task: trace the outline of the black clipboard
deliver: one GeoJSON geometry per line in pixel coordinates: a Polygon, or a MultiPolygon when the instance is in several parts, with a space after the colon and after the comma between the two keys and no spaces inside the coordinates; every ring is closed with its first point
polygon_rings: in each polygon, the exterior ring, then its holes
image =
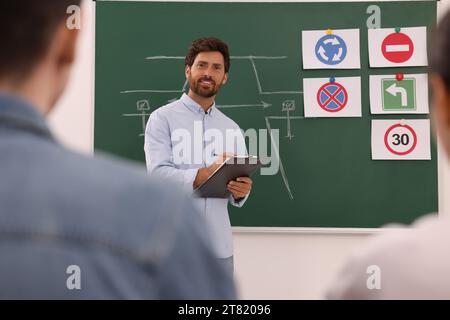
{"type": "Polygon", "coordinates": [[[224,198],[228,198],[231,193],[227,190],[227,185],[229,181],[234,180],[239,177],[249,177],[257,171],[262,165],[258,158],[255,156],[234,156],[232,157],[228,157],[213,173],[213,174],[198,187],[194,190],[194,194],[198,197],[224,198]]]}

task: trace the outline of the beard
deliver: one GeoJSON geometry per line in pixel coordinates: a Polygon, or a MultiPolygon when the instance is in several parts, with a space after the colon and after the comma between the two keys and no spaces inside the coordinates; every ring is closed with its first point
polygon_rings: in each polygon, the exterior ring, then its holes
{"type": "Polygon", "coordinates": [[[195,81],[194,79],[190,78],[189,79],[189,85],[191,90],[196,94],[204,98],[209,98],[215,96],[219,91],[221,87],[221,85],[217,85],[216,82],[211,78],[203,77],[195,81]],[[204,83],[208,83],[209,85],[204,86],[204,83]]]}

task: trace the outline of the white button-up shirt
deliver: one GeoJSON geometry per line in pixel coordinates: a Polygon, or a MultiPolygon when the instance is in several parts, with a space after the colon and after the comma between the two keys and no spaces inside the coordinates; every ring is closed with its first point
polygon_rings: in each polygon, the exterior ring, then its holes
{"type": "Polygon", "coordinates": [[[193,184],[199,168],[207,167],[215,161],[216,156],[224,152],[230,152],[239,155],[247,155],[245,140],[239,127],[236,123],[225,115],[213,104],[206,114],[201,106],[184,93],[181,98],[152,112],[146,127],[144,147],[148,172],[176,181],[192,194],[194,203],[206,219],[210,228],[209,232],[212,238],[212,243],[218,258],[226,258],[233,255],[233,244],[231,226],[227,208],[228,202],[240,208],[246,200],[248,196],[238,202],[230,195],[228,199],[216,198],[198,198],[193,195],[193,184]]]}

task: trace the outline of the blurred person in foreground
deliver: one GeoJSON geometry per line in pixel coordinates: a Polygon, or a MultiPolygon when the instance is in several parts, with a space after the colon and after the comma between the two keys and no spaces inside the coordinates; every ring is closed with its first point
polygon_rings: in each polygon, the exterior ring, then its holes
{"type": "Polygon", "coordinates": [[[0,5],[0,36],[3,46],[0,54],[0,298],[7,299],[220,299],[231,299],[236,296],[231,276],[217,261],[209,244],[210,240],[203,232],[205,225],[187,197],[173,186],[148,177],[144,169],[121,160],[98,156],[92,158],[69,151],[57,142],[47,126],[44,116],[50,112],[65,88],[75,56],[78,31],[67,28],[66,21],[69,16],[66,11],[70,5],[80,5],[80,0],[1,0],[0,5]]]}

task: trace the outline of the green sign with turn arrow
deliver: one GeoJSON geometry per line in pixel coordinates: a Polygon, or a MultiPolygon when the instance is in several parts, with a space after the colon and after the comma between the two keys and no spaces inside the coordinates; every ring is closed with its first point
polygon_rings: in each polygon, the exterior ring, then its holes
{"type": "Polygon", "coordinates": [[[382,106],[383,110],[389,111],[400,110],[416,110],[415,78],[406,78],[400,81],[390,78],[392,79],[382,79],[382,106]]]}

